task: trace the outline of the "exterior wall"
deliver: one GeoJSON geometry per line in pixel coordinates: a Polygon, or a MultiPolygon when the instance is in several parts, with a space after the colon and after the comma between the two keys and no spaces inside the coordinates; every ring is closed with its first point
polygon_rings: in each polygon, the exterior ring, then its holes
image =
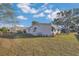
{"type": "Polygon", "coordinates": [[[28,33],[35,35],[35,36],[38,35],[51,36],[52,35],[51,26],[49,25],[43,25],[39,24],[41,25],[36,25],[31,27],[29,32],[29,30],[28,29],[28,33]],[[35,26],[37,28],[35,32],[34,30],[35,26]]]}

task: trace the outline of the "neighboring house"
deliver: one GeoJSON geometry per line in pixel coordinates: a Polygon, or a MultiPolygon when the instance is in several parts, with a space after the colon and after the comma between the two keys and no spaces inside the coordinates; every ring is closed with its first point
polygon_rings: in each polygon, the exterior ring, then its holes
{"type": "Polygon", "coordinates": [[[23,32],[25,30],[23,29],[27,29],[26,28],[18,26],[14,27],[10,27],[9,29],[9,32],[16,32],[20,31],[23,32]]]}
{"type": "Polygon", "coordinates": [[[40,35],[45,36],[49,36],[56,35],[59,31],[58,27],[56,25],[52,25],[49,23],[37,23],[35,24],[34,24],[30,27],[28,28],[27,33],[31,34],[35,36],[39,36],[40,35]]]}

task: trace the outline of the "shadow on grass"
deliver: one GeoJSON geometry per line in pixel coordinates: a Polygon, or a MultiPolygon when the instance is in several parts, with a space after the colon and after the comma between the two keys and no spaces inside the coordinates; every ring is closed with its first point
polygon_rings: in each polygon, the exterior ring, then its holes
{"type": "Polygon", "coordinates": [[[41,35],[35,36],[31,34],[21,33],[22,34],[14,33],[10,33],[12,34],[8,34],[0,35],[0,38],[5,38],[10,39],[23,38],[37,38],[40,37],[38,38],[44,37],[42,38],[49,37],[54,37],[52,36],[43,36],[41,35]]]}

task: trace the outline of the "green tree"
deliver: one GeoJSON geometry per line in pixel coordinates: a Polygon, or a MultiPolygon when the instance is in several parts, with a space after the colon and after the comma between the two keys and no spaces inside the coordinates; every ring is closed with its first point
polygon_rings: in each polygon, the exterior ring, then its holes
{"type": "Polygon", "coordinates": [[[0,31],[3,32],[7,32],[9,30],[5,27],[1,27],[3,28],[0,28],[0,31]]]}
{"type": "Polygon", "coordinates": [[[14,26],[15,26],[16,22],[17,22],[16,18],[16,14],[14,10],[14,8],[12,8],[12,4],[7,3],[4,3],[0,4],[0,20],[3,21],[4,25],[6,24],[10,24],[14,26]]]}
{"type": "Polygon", "coordinates": [[[62,14],[62,18],[55,19],[54,24],[60,25],[64,25],[66,27],[70,29],[70,28],[75,29],[76,27],[79,23],[79,8],[73,8],[73,9],[61,11],[60,14],[62,14]]]}
{"type": "Polygon", "coordinates": [[[32,25],[37,24],[35,23],[39,23],[36,21],[32,21],[32,25]]]}

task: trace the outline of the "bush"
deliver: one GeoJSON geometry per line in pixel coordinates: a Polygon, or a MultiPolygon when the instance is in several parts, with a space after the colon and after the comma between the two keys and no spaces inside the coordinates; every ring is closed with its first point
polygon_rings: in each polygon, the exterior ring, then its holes
{"type": "Polygon", "coordinates": [[[8,29],[6,27],[2,27],[0,30],[2,32],[8,32],[8,29]]]}

